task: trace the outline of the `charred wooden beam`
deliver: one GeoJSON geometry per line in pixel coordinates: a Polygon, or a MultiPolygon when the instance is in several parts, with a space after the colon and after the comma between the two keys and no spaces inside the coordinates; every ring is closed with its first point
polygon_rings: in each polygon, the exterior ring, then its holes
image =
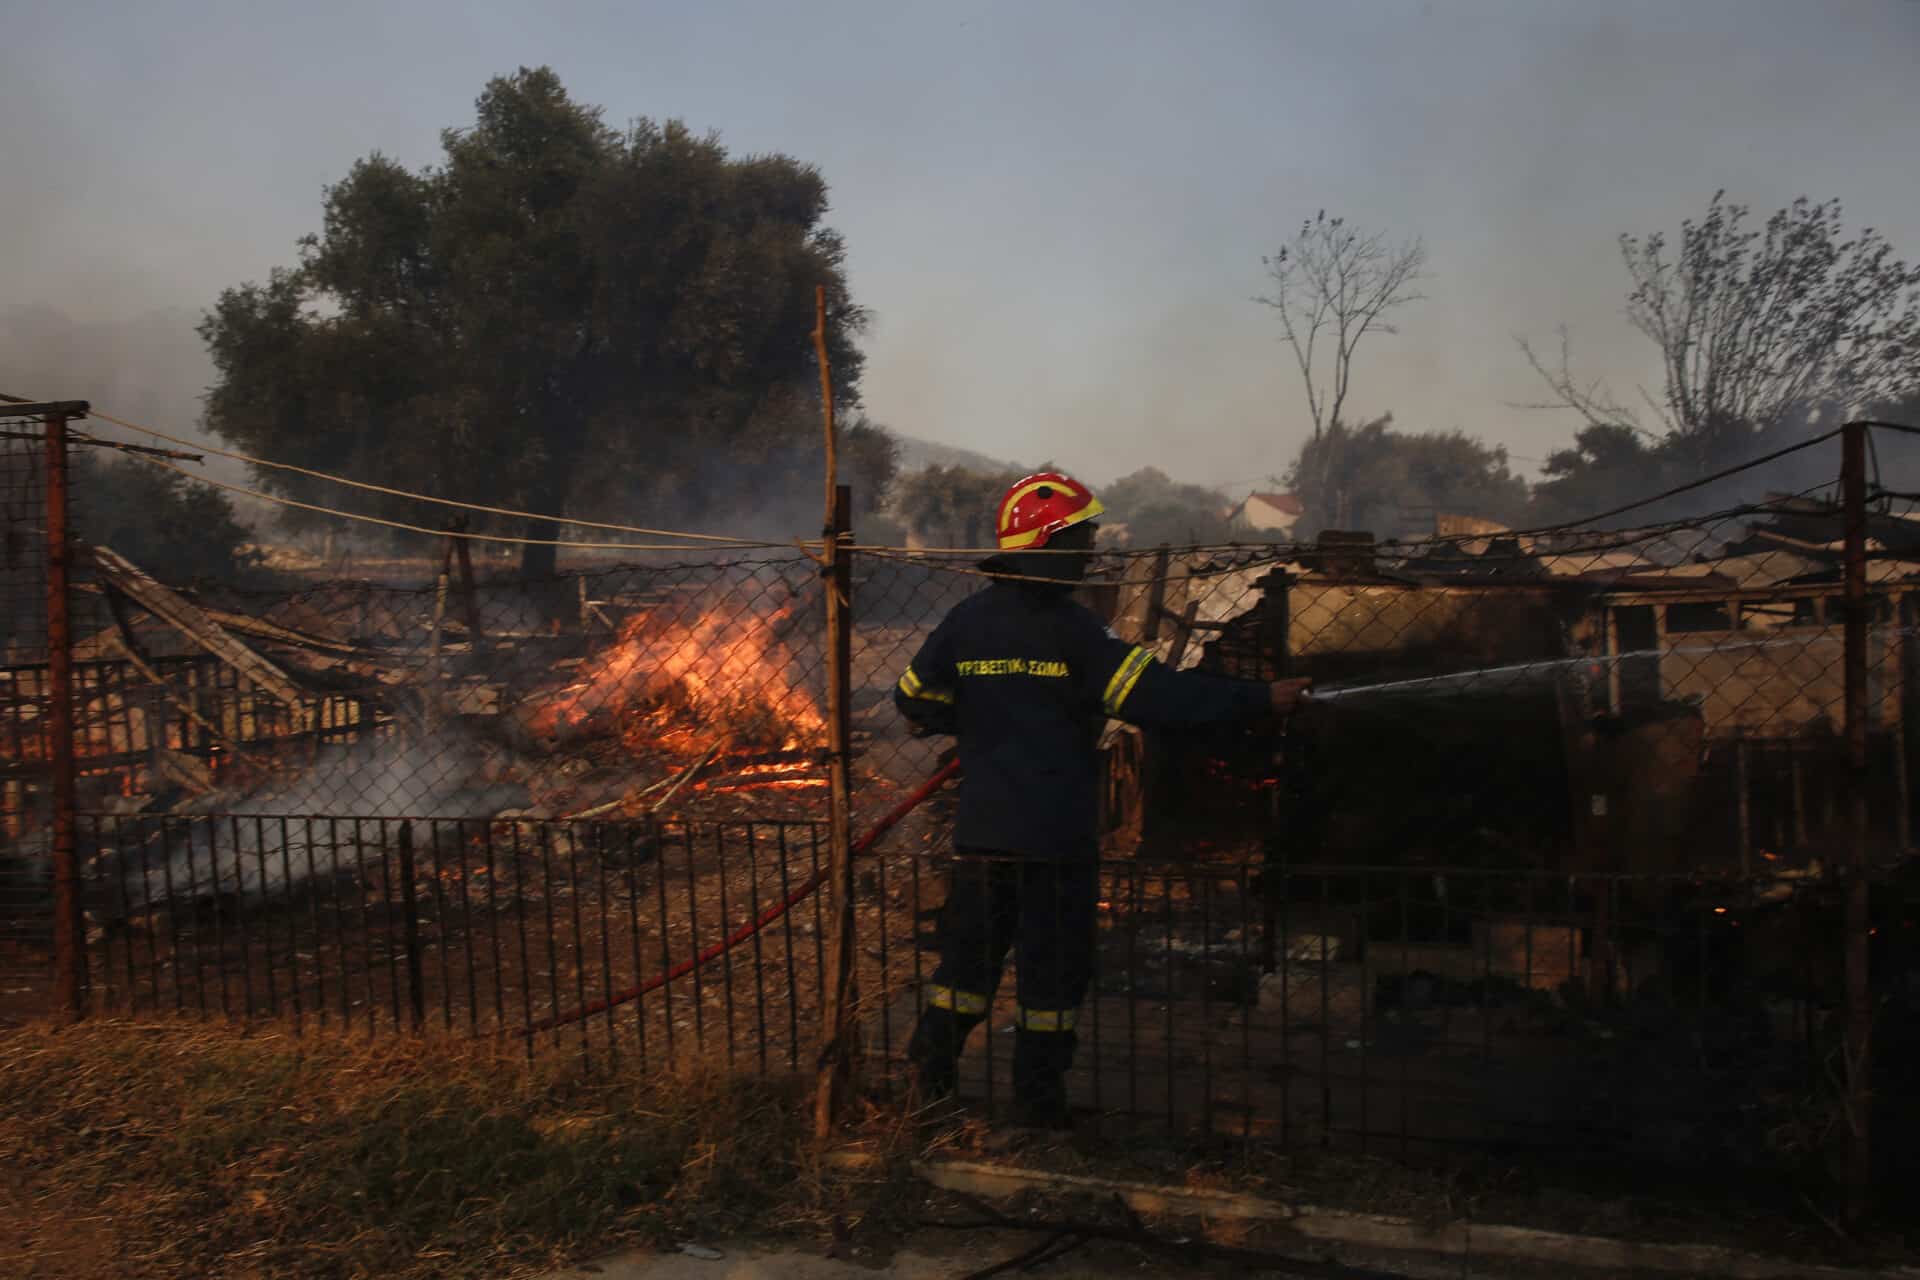
{"type": "Polygon", "coordinates": [[[307,693],[284,671],[230,634],[204,610],[175,591],[164,586],[113,550],[99,545],[90,549],[95,567],[109,583],[139,605],[198,644],[289,708],[297,726],[303,728],[307,715],[307,693]]]}
{"type": "Polygon", "coordinates": [[[200,609],[211,620],[231,632],[336,656],[371,660],[378,656],[375,652],[345,641],[339,641],[246,615],[201,605],[200,609]]]}
{"type": "Polygon", "coordinates": [[[1143,622],[1143,635],[1139,643],[1150,647],[1158,641],[1163,613],[1171,551],[1168,545],[1162,544],[1156,554],[1151,572],[1150,587],[1143,622]]]}
{"type": "MultiPolygon", "coordinates": [[[[319,635],[245,614],[232,612],[194,600],[190,593],[179,592],[183,599],[188,599],[211,620],[230,632],[334,657],[375,661],[384,655],[380,651],[319,635]]],[[[94,583],[82,583],[75,586],[77,592],[113,597],[113,590],[94,583]]]]}
{"type": "Polygon", "coordinates": [[[154,667],[137,641],[126,616],[125,603],[126,597],[116,591],[108,591],[107,596],[118,645],[136,671],[159,690],[187,718],[208,732],[214,739],[231,748],[235,746],[223,731],[204,716],[188,701],[178,695],[154,667]]]}
{"type": "Polygon", "coordinates": [[[57,417],[69,419],[86,417],[90,412],[90,403],[84,400],[52,402],[39,402],[0,393],[0,416],[9,418],[32,417],[57,417]]]}
{"type": "Polygon", "coordinates": [[[204,795],[216,789],[211,767],[207,763],[185,753],[162,750],[155,754],[153,763],[156,772],[167,780],[197,795],[204,795]]]}
{"type": "Polygon", "coordinates": [[[1167,658],[1167,665],[1174,670],[1179,670],[1192,637],[1197,628],[1197,612],[1200,602],[1196,599],[1190,599],[1176,622],[1176,631],[1172,646],[1167,658]]]}
{"type": "Polygon", "coordinates": [[[716,743],[702,756],[684,770],[661,797],[650,807],[656,812],[664,810],[687,784],[691,782],[708,767],[721,752],[723,744],[716,743]]]}

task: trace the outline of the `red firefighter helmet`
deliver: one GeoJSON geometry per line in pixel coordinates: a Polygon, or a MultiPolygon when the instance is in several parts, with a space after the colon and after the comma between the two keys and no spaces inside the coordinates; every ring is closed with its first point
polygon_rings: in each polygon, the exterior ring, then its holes
{"type": "Polygon", "coordinates": [[[1017,481],[1009,488],[999,505],[996,524],[998,546],[1002,551],[1044,548],[1054,535],[1074,525],[1094,519],[1103,513],[1104,507],[1086,486],[1063,474],[1047,472],[1033,474],[1017,481]]]}

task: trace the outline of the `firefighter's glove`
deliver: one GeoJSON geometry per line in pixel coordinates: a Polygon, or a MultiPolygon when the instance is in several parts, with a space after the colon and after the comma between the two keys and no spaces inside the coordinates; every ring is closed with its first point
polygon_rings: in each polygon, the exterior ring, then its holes
{"type": "Polygon", "coordinates": [[[1289,717],[1300,706],[1311,686],[1311,680],[1302,678],[1273,681],[1269,686],[1272,713],[1279,718],[1289,717]]]}

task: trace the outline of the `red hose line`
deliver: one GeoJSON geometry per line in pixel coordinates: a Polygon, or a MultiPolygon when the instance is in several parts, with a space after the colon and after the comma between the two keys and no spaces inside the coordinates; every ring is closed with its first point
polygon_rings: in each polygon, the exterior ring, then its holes
{"type": "MultiPolygon", "coordinates": [[[[824,871],[815,874],[776,903],[720,941],[642,983],[568,1013],[556,1015],[531,1024],[526,1033],[535,1034],[593,1016],[639,998],[717,958],[773,923],[820,886],[827,879],[824,871]]],[[[852,844],[850,854],[856,856],[868,851],[893,827],[960,771],[957,759],[946,764],[852,844]]]]}

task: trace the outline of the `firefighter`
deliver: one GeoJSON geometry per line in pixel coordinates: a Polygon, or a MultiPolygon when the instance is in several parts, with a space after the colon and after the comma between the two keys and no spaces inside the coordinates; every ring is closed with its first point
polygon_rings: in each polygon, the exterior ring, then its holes
{"type": "Polygon", "coordinates": [[[996,555],[985,563],[993,582],[954,608],[938,626],[898,680],[894,701],[920,732],[956,734],[962,771],[954,840],[959,855],[939,926],[941,960],[927,988],[926,1008],[908,1048],[919,1096],[928,1101],[951,1095],[963,1043],[990,1009],[1007,951],[1016,950],[1017,1006],[1013,1081],[1017,1119],[1024,1125],[1060,1129],[1069,1125],[1065,1075],[1075,1051],[1078,1010],[1091,982],[1098,902],[1098,740],[1109,717],[1160,728],[1261,721],[1289,713],[1306,691],[1307,681],[1252,682],[1166,668],[1147,650],[1121,641],[1070,593],[1087,571],[1102,505],[1086,485],[1051,471],[1012,484],[998,505],[996,555]]]}

